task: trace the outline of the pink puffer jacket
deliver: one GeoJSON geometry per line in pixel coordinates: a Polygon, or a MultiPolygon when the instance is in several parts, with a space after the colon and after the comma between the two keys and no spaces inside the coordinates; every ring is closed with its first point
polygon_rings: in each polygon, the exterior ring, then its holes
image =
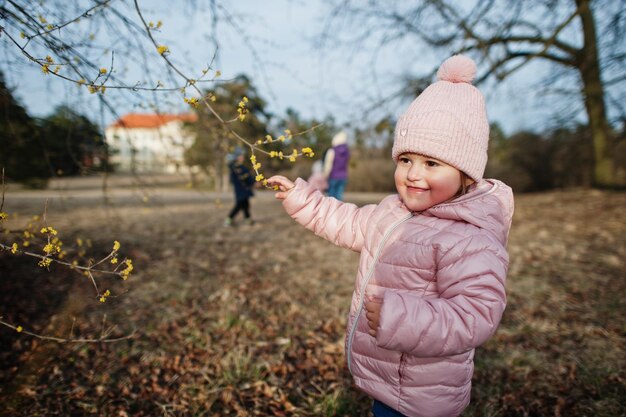
{"type": "Polygon", "coordinates": [[[357,385],[368,394],[405,415],[418,417],[458,416],[469,403],[473,368],[474,349],[491,337],[498,326],[506,305],[505,280],[508,267],[507,240],[513,212],[513,196],[510,188],[497,180],[482,180],[468,193],[451,202],[440,204],[420,213],[410,213],[397,195],[388,197],[378,204],[361,207],[326,197],[299,178],[283,203],[284,208],[295,220],[318,235],[338,245],[361,253],[358,272],[350,308],[345,346],[348,365],[357,385]],[[376,339],[369,334],[363,305],[366,299],[382,299],[380,323],[376,339]]]}

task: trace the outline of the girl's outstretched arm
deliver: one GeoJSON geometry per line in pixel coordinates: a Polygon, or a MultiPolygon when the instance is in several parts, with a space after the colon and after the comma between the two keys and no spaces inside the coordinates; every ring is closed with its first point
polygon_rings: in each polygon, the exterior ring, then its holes
{"type": "Polygon", "coordinates": [[[268,183],[279,187],[280,191],[276,193],[276,198],[283,200],[282,205],[286,212],[296,221],[319,236],[339,246],[358,252],[362,249],[368,219],[377,205],[372,204],[361,207],[351,203],[343,202],[331,197],[326,197],[318,190],[300,178],[294,182],[282,176],[274,176],[268,179],[268,183]]]}
{"type": "Polygon", "coordinates": [[[292,181],[285,177],[280,175],[276,175],[268,178],[268,184],[272,185],[276,185],[279,187],[279,191],[275,194],[275,198],[280,199],[278,200],[283,200],[287,197],[288,193],[295,185],[292,181]]]}

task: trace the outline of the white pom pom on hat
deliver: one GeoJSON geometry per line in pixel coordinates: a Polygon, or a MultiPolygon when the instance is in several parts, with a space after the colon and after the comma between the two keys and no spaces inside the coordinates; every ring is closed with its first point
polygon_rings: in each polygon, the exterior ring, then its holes
{"type": "Polygon", "coordinates": [[[474,79],[476,75],[477,69],[475,62],[471,59],[462,55],[454,55],[443,62],[437,72],[437,79],[441,81],[447,81],[455,83],[471,83],[474,79]]]}
{"type": "Polygon", "coordinates": [[[463,55],[455,55],[444,61],[437,72],[437,81],[424,90],[410,105],[404,114],[399,119],[396,126],[392,156],[396,161],[400,154],[407,152],[422,154],[442,161],[462,171],[476,181],[482,179],[487,160],[487,149],[489,138],[489,126],[483,97],[479,90],[471,84],[477,74],[477,67],[473,60],[463,55]]]}

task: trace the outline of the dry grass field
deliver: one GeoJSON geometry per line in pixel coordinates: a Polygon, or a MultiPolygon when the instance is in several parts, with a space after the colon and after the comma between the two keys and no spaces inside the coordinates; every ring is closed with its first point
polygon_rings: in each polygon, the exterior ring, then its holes
{"type": "MultiPolygon", "coordinates": [[[[121,252],[133,259],[135,270],[128,281],[103,277],[97,282],[114,293],[105,303],[99,303],[89,280],[73,271],[53,265],[48,273],[31,258],[0,251],[0,315],[4,320],[42,334],[64,337],[98,337],[106,330],[112,338],[132,334],[129,339],[113,343],[48,343],[0,326],[0,416],[369,416],[370,400],[355,390],[344,362],[343,335],[358,255],[335,247],[305,231],[288,218],[269,192],[260,191],[251,203],[256,224],[224,229],[222,222],[231,205],[230,196],[195,192],[176,188],[147,188],[143,190],[124,188],[104,206],[101,194],[73,189],[51,192],[45,221],[56,228],[69,249],[78,238],[91,240],[90,255],[96,259],[109,253],[114,239],[122,242],[121,252]]],[[[516,196],[516,211],[510,242],[511,265],[508,280],[509,303],[501,326],[495,337],[477,351],[472,403],[463,416],[626,416],[625,300],[626,288],[626,193],[582,190],[516,196]]],[[[42,193],[7,192],[4,210],[13,215],[4,228],[17,230],[43,209],[42,193]]],[[[360,205],[381,199],[379,194],[347,194],[347,199],[360,205]]],[[[5,232],[0,241],[10,245],[17,236],[5,232]]]]}

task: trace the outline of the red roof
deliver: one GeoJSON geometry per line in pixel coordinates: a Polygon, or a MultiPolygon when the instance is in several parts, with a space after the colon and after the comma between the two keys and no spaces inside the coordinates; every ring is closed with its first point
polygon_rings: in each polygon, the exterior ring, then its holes
{"type": "Polygon", "coordinates": [[[130,113],[123,116],[111,125],[113,127],[136,128],[155,128],[163,125],[175,120],[179,120],[185,122],[193,122],[197,121],[197,114],[193,113],[179,114],[180,115],[170,114],[150,114],[130,113]]]}

